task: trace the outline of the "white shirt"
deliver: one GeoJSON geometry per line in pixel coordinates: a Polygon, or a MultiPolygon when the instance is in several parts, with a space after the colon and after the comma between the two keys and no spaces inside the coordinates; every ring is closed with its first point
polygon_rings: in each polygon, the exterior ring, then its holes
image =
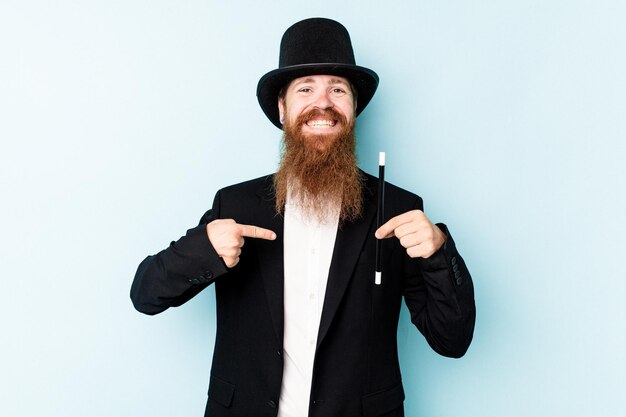
{"type": "Polygon", "coordinates": [[[284,360],[283,376],[279,404],[278,417],[303,417],[308,416],[313,366],[319,327],[330,266],[338,225],[339,207],[321,222],[316,216],[306,216],[298,205],[292,203],[288,196],[285,209],[284,228],[284,360]]]}

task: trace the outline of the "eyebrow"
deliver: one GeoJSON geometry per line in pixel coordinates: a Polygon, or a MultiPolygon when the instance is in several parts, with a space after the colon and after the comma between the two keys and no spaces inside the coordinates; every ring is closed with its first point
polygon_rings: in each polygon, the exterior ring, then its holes
{"type": "MultiPolygon", "coordinates": [[[[351,85],[347,82],[338,78],[332,78],[329,83],[330,84],[332,85],[337,84],[342,84],[347,86],[351,85]]],[[[294,86],[306,83],[313,83],[316,81],[312,78],[308,78],[300,80],[299,80],[294,83],[294,86]]]]}

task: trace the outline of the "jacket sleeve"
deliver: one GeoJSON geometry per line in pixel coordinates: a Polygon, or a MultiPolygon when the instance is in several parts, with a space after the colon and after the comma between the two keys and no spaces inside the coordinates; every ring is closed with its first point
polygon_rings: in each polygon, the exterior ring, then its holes
{"type": "Polygon", "coordinates": [[[476,314],[472,279],[463,259],[458,252],[452,237],[444,224],[437,225],[446,234],[447,240],[437,252],[427,259],[407,259],[405,267],[406,275],[404,292],[405,300],[410,312],[411,320],[424,336],[431,347],[441,355],[458,358],[465,354],[472,340],[476,314]]]}
{"type": "Polygon", "coordinates": [[[171,243],[169,247],[154,255],[149,256],[140,263],[131,286],[130,296],[134,306],[140,312],[151,315],[159,313],[170,307],[179,306],[188,301],[213,282],[217,277],[226,273],[227,268],[210,243],[206,231],[206,224],[217,218],[219,211],[219,192],[215,199],[213,208],[203,215],[198,226],[187,231],[185,235],[178,240],[171,243]]]}

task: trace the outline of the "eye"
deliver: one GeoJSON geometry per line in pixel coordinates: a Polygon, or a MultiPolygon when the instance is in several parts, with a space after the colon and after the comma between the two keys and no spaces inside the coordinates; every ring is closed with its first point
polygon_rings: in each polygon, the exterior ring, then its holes
{"type": "Polygon", "coordinates": [[[299,89],[298,92],[307,93],[309,93],[313,90],[309,87],[303,87],[299,89]]]}
{"type": "Polygon", "coordinates": [[[335,88],[333,88],[332,91],[335,94],[346,94],[346,91],[344,89],[337,87],[335,88]]]}

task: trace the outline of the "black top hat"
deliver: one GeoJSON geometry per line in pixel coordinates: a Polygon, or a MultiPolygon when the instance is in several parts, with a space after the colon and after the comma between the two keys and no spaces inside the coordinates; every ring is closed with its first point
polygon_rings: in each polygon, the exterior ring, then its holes
{"type": "Polygon", "coordinates": [[[293,79],[308,75],[337,75],[349,79],[357,91],[357,102],[356,115],[360,114],[372,98],[378,85],[378,76],[373,70],[355,65],[355,59],[349,35],[345,27],[336,21],[323,18],[311,18],[296,23],[286,30],[281,40],[279,62],[279,68],[269,72],[260,79],[257,88],[257,97],[260,105],[266,115],[275,126],[280,127],[277,98],[281,89],[293,79]]]}

